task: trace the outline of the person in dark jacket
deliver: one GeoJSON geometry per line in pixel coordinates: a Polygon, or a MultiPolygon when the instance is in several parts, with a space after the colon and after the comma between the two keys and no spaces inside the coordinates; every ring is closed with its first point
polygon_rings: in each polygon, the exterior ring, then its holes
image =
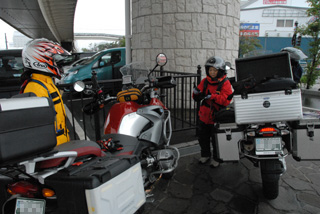
{"type": "Polygon", "coordinates": [[[300,83],[300,80],[302,76],[303,72],[303,70],[299,62],[299,60],[302,60],[307,58],[307,56],[299,49],[292,47],[288,47],[281,49],[281,52],[286,52],[289,54],[290,58],[290,62],[292,70],[293,78],[296,83],[300,83]]]}
{"type": "Polygon", "coordinates": [[[299,61],[293,59],[289,60],[291,61],[292,72],[293,74],[293,78],[296,83],[300,83],[300,80],[302,76],[303,70],[301,66],[300,65],[299,61]]]}
{"type": "Polygon", "coordinates": [[[217,158],[216,143],[214,137],[214,122],[215,112],[219,111],[220,108],[226,106],[232,101],[227,98],[233,93],[232,88],[230,81],[226,78],[226,68],[225,61],[220,57],[212,57],[207,60],[205,65],[206,75],[207,75],[193,91],[193,99],[200,102],[200,108],[198,114],[200,120],[197,128],[198,140],[200,145],[201,151],[201,158],[199,159],[199,163],[203,164],[209,161],[211,167],[219,167],[219,162],[217,158]],[[212,143],[213,151],[211,154],[210,143],[212,143]],[[213,158],[211,161],[211,155],[213,158]]]}

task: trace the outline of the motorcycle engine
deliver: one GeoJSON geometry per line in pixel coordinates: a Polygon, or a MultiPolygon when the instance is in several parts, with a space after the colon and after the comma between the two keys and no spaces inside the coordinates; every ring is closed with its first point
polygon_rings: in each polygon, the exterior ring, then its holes
{"type": "Polygon", "coordinates": [[[175,161],[175,156],[172,150],[170,149],[164,149],[160,150],[157,150],[152,152],[152,155],[155,157],[156,161],[157,162],[160,169],[166,171],[164,170],[168,170],[172,168],[175,161]]]}

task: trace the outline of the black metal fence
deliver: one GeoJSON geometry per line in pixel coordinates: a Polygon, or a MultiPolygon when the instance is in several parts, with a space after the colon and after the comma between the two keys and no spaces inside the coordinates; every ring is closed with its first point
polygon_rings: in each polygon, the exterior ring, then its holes
{"type": "MultiPolygon", "coordinates": [[[[197,86],[201,80],[201,71],[199,66],[197,73],[190,73],[167,71],[155,72],[155,76],[171,76],[175,79],[177,84],[176,87],[169,89],[160,89],[161,100],[164,104],[171,112],[172,127],[174,132],[191,129],[195,129],[197,122],[197,116],[198,108],[197,103],[192,100],[192,91],[195,83],[197,86]]],[[[66,88],[68,92],[63,94],[63,99],[69,111],[69,120],[71,123],[72,128],[70,130],[72,140],[73,139],[98,139],[103,134],[104,124],[108,112],[113,103],[106,105],[102,111],[100,111],[98,115],[92,116],[84,115],[81,110],[84,105],[91,101],[91,97],[83,94],[72,92],[72,84],[58,85],[57,87],[62,90],[66,88]]],[[[104,92],[108,92],[112,95],[116,95],[117,92],[121,90],[121,79],[111,80],[99,81],[99,85],[103,87],[104,92]]]]}
{"type": "MultiPolygon", "coordinates": [[[[195,128],[197,123],[197,114],[198,108],[197,103],[193,101],[192,96],[193,84],[199,85],[201,78],[201,71],[199,66],[197,73],[190,73],[167,71],[160,70],[162,72],[156,71],[155,76],[171,76],[175,79],[177,84],[176,87],[169,89],[160,89],[161,100],[164,104],[171,112],[171,118],[173,131],[181,131],[195,128]]],[[[94,116],[85,115],[81,110],[83,106],[92,100],[91,96],[87,96],[81,93],[77,93],[73,91],[72,84],[65,84],[56,86],[61,90],[64,103],[66,106],[67,115],[70,122],[69,127],[71,139],[98,139],[101,132],[103,135],[103,127],[106,116],[113,103],[106,105],[104,109],[94,116]]],[[[103,91],[115,96],[117,92],[121,90],[122,79],[115,79],[113,80],[109,80],[99,81],[99,85],[103,86],[103,91]]],[[[15,88],[11,90],[0,90],[0,95],[7,98],[18,93],[19,88],[15,88]]]]}

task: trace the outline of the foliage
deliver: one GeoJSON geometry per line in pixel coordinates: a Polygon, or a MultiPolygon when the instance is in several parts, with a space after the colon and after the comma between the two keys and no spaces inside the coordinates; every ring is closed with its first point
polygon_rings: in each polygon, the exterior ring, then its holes
{"type": "Polygon", "coordinates": [[[259,48],[262,48],[262,45],[261,45],[259,40],[255,37],[249,36],[240,36],[239,39],[239,52],[238,57],[240,58],[244,56],[246,54],[255,50],[259,48]]]}
{"type": "Polygon", "coordinates": [[[307,0],[307,3],[308,1],[310,7],[307,11],[308,16],[311,17],[315,17],[314,21],[300,27],[298,27],[297,32],[299,32],[301,35],[310,37],[309,47],[310,45],[309,53],[309,57],[307,61],[307,66],[305,70],[306,71],[306,75],[305,80],[307,90],[308,89],[314,85],[316,80],[317,79],[319,75],[319,70],[318,72],[317,67],[320,63],[320,55],[319,51],[320,43],[319,33],[320,27],[319,13],[320,9],[320,1],[318,0],[307,0]]]}
{"type": "Polygon", "coordinates": [[[107,49],[119,47],[125,47],[125,37],[123,37],[118,41],[112,42],[98,43],[100,44],[95,43],[91,43],[89,44],[89,48],[83,48],[82,51],[85,52],[96,52],[101,51],[107,49]]]}

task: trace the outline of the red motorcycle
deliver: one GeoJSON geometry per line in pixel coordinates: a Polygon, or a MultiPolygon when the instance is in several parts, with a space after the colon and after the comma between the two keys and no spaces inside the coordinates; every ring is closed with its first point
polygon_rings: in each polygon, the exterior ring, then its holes
{"type": "Polygon", "coordinates": [[[167,177],[171,177],[175,168],[177,167],[180,154],[177,148],[170,146],[170,141],[172,133],[170,111],[160,100],[159,89],[176,87],[176,83],[172,76],[168,76],[152,77],[151,75],[158,66],[164,66],[168,60],[164,54],[158,54],[156,66],[150,71],[144,63],[131,63],[120,68],[120,72],[122,73],[123,85],[122,91],[118,93],[116,97],[104,96],[102,89],[99,86],[93,73],[92,83],[94,89],[85,89],[84,82],[77,82],[74,89],[78,91],[88,90],[92,90],[94,95],[93,101],[85,106],[83,110],[86,114],[92,114],[96,112],[105,105],[112,101],[117,101],[110,109],[107,116],[104,127],[104,133],[101,142],[112,155],[120,156],[121,155],[135,155],[139,157],[141,164],[144,183],[145,188],[148,188],[162,176],[167,177]]]}
{"type": "MultiPolygon", "coordinates": [[[[0,100],[0,118],[7,123],[1,123],[0,130],[1,151],[8,151],[0,153],[0,202],[3,214],[17,213],[36,208],[30,213],[75,213],[79,214],[96,213],[136,213],[149,197],[153,184],[164,175],[170,177],[178,164],[179,156],[179,151],[174,147],[169,146],[171,135],[170,111],[160,101],[156,88],[168,88],[176,86],[173,77],[164,77],[154,78],[150,75],[158,65],[163,66],[166,62],[165,54],[159,54],[157,58],[157,66],[148,75],[144,76],[148,70],[141,67],[134,69],[134,63],[122,68],[124,90],[116,97],[105,97],[97,82],[95,74],[92,78],[92,88],[87,90],[92,90],[94,97],[93,101],[84,107],[83,111],[88,114],[92,114],[98,111],[108,102],[118,100],[111,108],[106,121],[106,131],[99,142],[87,141],[82,140],[72,141],[56,146],[53,103],[47,98],[34,97],[12,98],[5,100],[0,100]],[[21,118],[25,119],[23,123],[17,123],[21,118]]],[[[85,89],[83,82],[77,82],[74,87],[77,91],[85,89]]]]}

